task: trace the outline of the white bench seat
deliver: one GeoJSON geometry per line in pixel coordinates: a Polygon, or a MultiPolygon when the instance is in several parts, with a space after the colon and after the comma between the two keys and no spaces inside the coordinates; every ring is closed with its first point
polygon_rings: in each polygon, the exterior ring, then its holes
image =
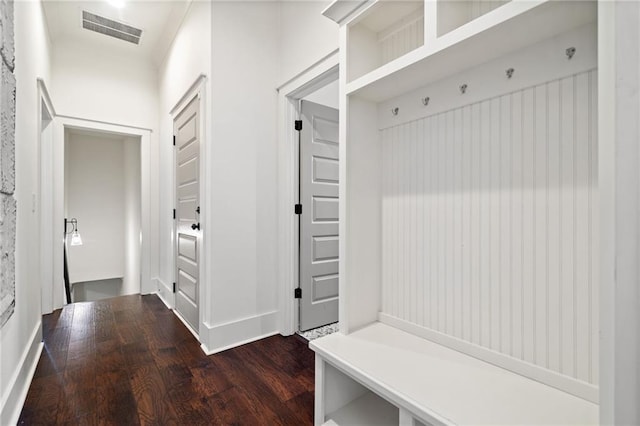
{"type": "MultiPolygon", "coordinates": [[[[310,342],[310,348],[316,352],[317,363],[327,363],[342,373],[398,408],[402,422],[403,414],[408,412],[412,418],[426,424],[495,425],[584,425],[599,424],[599,409],[598,405],[541,383],[381,323],[375,323],[348,335],[338,333],[310,342]]],[[[315,389],[323,396],[339,390],[317,388],[329,385],[320,380],[315,389]]],[[[340,424],[337,419],[324,412],[318,419],[330,419],[336,424],[340,424]]],[[[356,419],[358,415],[356,403],[362,405],[362,401],[346,401],[354,405],[356,419]]],[[[348,423],[357,424],[357,419],[348,423]]]]}

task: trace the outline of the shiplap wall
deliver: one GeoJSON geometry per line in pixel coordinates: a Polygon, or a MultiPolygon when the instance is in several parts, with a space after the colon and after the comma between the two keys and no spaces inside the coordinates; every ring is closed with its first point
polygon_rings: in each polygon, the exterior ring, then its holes
{"type": "Polygon", "coordinates": [[[391,61],[415,49],[424,43],[424,18],[422,14],[418,15],[414,16],[394,27],[379,33],[378,38],[379,47],[383,64],[391,61]]]}
{"type": "Polygon", "coordinates": [[[509,2],[511,0],[472,0],[469,7],[471,14],[470,20],[475,19],[503,5],[509,2]]]}
{"type": "Polygon", "coordinates": [[[597,176],[597,71],[589,71],[382,130],[383,178],[382,220],[383,224],[382,305],[383,313],[594,385],[598,383],[598,207],[597,176]]]}

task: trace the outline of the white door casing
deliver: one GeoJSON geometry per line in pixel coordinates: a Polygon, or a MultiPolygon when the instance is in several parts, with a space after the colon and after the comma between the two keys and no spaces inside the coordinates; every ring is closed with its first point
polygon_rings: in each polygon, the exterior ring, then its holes
{"type": "Polygon", "coordinates": [[[302,212],[300,219],[300,285],[302,292],[300,303],[300,315],[299,328],[304,331],[338,321],[338,268],[339,264],[338,253],[339,248],[338,239],[339,184],[338,139],[338,110],[303,100],[301,104],[302,129],[300,133],[300,181],[302,212]]]}
{"type": "Polygon", "coordinates": [[[175,275],[175,309],[194,330],[198,330],[199,318],[199,256],[201,240],[200,223],[200,199],[199,195],[200,187],[200,128],[199,101],[196,96],[177,116],[174,121],[175,149],[176,202],[175,239],[176,244],[175,255],[176,270],[175,275]]]}

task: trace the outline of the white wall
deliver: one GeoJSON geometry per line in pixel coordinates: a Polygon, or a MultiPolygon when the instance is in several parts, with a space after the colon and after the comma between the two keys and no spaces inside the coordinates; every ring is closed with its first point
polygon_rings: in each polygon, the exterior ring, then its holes
{"type": "Polygon", "coordinates": [[[157,128],[157,73],[152,63],[144,58],[122,54],[115,54],[108,50],[97,50],[92,46],[80,41],[62,38],[56,41],[53,51],[52,64],[53,86],[50,88],[58,115],[63,115],[153,129],[157,128]]]}
{"type": "MultiPolygon", "coordinates": [[[[174,172],[172,139],[173,131],[173,124],[170,112],[190,87],[202,73],[211,79],[211,8],[209,2],[193,2],[159,70],[159,157],[161,173],[158,177],[159,187],[166,189],[159,193],[159,239],[160,243],[159,290],[161,295],[168,304],[173,305],[172,283],[174,279],[173,260],[173,221],[171,212],[174,207],[174,172]]],[[[211,99],[210,91],[211,85],[207,82],[205,97],[210,105],[211,99]]],[[[211,117],[206,115],[207,127],[210,127],[211,117]]],[[[208,144],[206,135],[203,144],[208,144]]]]}
{"type": "Polygon", "coordinates": [[[280,67],[278,77],[278,83],[283,84],[338,48],[338,25],[321,14],[322,10],[329,5],[332,1],[281,1],[279,15],[279,41],[280,67]]]}
{"type": "Polygon", "coordinates": [[[83,246],[68,246],[69,277],[74,289],[74,301],[85,301],[140,292],[140,143],[139,139],[90,132],[75,133],[69,132],[65,148],[65,217],[77,219],[83,246]]]}
{"type": "Polygon", "coordinates": [[[65,197],[66,205],[65,218],[77,218],[79,231],[84,244],[77,246],[67,245],[70,282],[75,283],[124,277],[125,251],[124,237],[125,214],[124,192],[124,148],[122,140],[86,134],[69,134],[65,146],[65,197]]]}
{"type": "Polygon", "coordinates": [[[275,2],[213,2],[213,43],[212,68],[215,72],[212,84],[213,97],[212,116],[211,194],[215,208],[211,216],[209,237],[214,243],[210,256],[212,292],[208,301],[210,308],[206,320],[212,324],[208,348],[214,349],[276,331],[277,288],[276,281],[276,216],[277,180],[276,131],[277,117],[276,104],[277,58],[278,54],[277,31],[278,8],[275,2]]]}
{"type": "Polygon", "coordinates": [[[31,200],[38,187],[38,151],[36,143],[40,127],[37,121],[38,100],[36,78],[41,77],[45,82],[50,83],[50,42],[40,3],[33,1],[15,2],[15,33],[17,96],[16,109],[16,187],[17,211],[16,264],[16,301],[15,312],[0,332],[0,424],[15,423],[29,384],[29,372],[40,342],[41,322],[38,247],[38,224],[36,213],[32,212],[31,200]]]}
{"type": "MultiPolygon", "coordinates": [[[[82,42],[62,38],[57,41],[53,50],[52,67],[53,82],[51,92],[58,115],[88,119],[128,126],[151,129],[150,188],[151,200],[151,211],[158,212],[159,176],[158,161],[158,105],[159,101],[157,69],[149,60],[135,56],[116,55],[108,51],[99,51],[82,42]]],[[[158,225],[159,215],[152,213],[149,236],[149,246],[151,250],[151,278],[158,276],[158,246],[158,225]]]]}
{"type": "Polygon", "coordinates": [[[123,157],[124,169],[124,219],[125,223],[124,238],[125,247],[124,251],[125,259],[125,266],[122,290],[122,294],[132,294],[140,292],[141,266],[141,172],[141,143],[140,138],[125,138],[123,142],[124,148],[123,157]]]}

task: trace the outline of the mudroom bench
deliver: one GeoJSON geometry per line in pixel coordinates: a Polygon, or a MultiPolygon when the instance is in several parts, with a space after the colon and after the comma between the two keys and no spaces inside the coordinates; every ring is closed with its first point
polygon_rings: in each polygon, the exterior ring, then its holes
{"type": "Polygon", "coordinates": [[[347,335],[337,333],[311,342],[310,347],[316,354],[316,368],[315,425],[401,425],[405,426],[466,424],[503,425],[581,425],[598,424],[598,405],[578,397],[385,324],[377,322],[347,335]]]}

